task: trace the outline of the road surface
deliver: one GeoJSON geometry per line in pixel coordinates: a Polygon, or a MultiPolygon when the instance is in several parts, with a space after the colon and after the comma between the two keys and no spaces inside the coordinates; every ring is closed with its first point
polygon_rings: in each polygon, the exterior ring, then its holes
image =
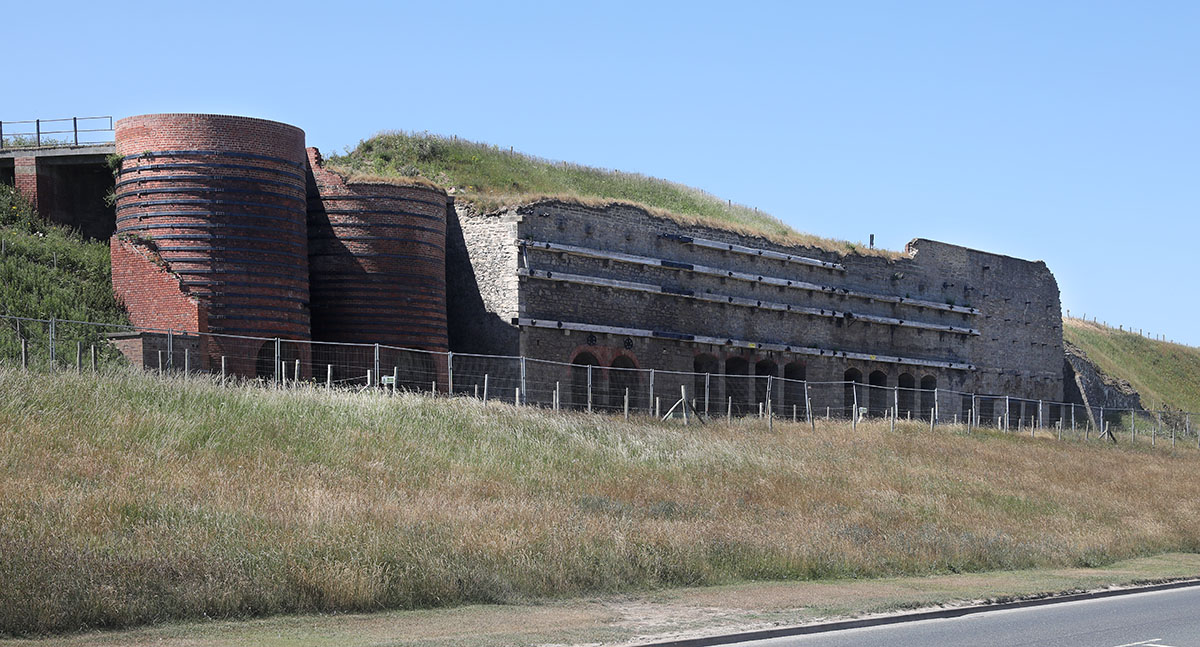
{"type": "Polygon", "coordinates": [[[918,647],[922,646],[1007,647],[1033,646],[1042,647],[1200,647],[1200,586],[1035,607],[982,613],[950,619],[931,620],[802,636],[738,643],[738,647],[918,647]]]}

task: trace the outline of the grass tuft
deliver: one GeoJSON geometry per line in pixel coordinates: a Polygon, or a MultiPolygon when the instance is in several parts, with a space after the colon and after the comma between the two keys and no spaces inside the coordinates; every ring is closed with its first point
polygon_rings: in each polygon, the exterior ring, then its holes
{"type": "Polygon", "coordinates": [[[1200,412],[1200,348],[1146,338],[1141,335],[1074,318],[1064,318],[1064,339],[1084,350],[1090,360],[1105,373],[1128,381],[1141,394],[1143,406],[1152,410],[1166,409],[1200,412]]]}

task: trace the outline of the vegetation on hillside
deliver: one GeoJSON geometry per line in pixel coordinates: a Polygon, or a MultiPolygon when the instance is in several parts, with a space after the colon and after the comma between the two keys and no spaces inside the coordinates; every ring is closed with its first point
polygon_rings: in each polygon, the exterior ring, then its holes
{"type": "MultiPolygon", "coordinates": [[[[107,242],[87,240],[67,228],[47,223],[36,214],[25,199],[10,185],[0,184],[0,258],[0,315],[41,319],[51,318],[117,324],[128,324],[126,315],[112,291],[109,248],[107,242]]],[[[18,357],[20,338],[28,340],[31,356],[36,359],[48,356],[48,328],[41,324],[0,319],[0,357],[18,357]]],[[[74,342],[99,343],[103,330],[63,323],[57,331],[61,340],[69,338],[71,346],[57,349],[60,356],[74,358],[74,342]]]]}
{"type": "Polygon", "coordinates": [[[768,579],[862,577],[1098,564],[1133,556],[1200,549],[1200,480],[1180,479],[1200,458],[1195,448],[1134,448],[1003,435],[904,424],[892,433],[885,424],[818,423],[817,430],[780,421],[769,431],[757,419],[693,426],[519,408],[474,400],[220,386],[198,379],[160,378],[125,369],[100,376],[0,371],[0,598],[0,632],[18,634],[133,625],[187,617],[239,617],[289,612],[379,610],[768,579]]]}
{"type": "Polygon", "coordinates": [[[844,253],[853,251],[892,255],[884,250],[868,250],[862,245],[797,233],[778,219],[752,208],[731,203],[695,188],[639,174],[602,169],[543,159],[481,143],[429,134],[390,131],[360,142],[355,149],[327,158],[328,167],[348,172],[387,177],[417,177],[429,180],[452,191],[457,198],[475,203],[485,210],[545,197],[630,202],[667,215],[689,218],[770,237],[786,243],[810,245],[844,253]]]}
{"type": "Polygon", "coordinates": [[[1091,361],[1105,373],[1128,381],[1141,394],[1143,406],[1149,409],[1167,408],[1200,413],[1200,348],[1150,339],[1141,335],[1074,318],[1064,318],[1064,339],[1084,350],[1091,361]]]}

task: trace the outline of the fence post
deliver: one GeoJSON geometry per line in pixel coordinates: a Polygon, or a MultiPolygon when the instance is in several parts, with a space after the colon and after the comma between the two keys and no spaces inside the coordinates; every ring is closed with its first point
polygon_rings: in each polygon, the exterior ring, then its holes
{"type": "Polygon", "coordinates": [[[652,367],[649,371],[649,380],[648,378],[649,392],[648,407],[654,403],[655,399],[655,371],[652,367]]]}
{"type": "Polygon", "coordinates": [[[809,392],[809,387],[806,380],[802,382],[806,407],[806,415],[812,431],[815,431],[815,419],[812,412],[811,403],[809,392]]]}
{"type": "MultiPolygon", "coordinates": [[[[520,357],[520,390],[522,402],[527,404],[526,375],[526,358],[523,356],[520,357]]],[[[590,398],[591,368],[589,364],[589,402],[590,398]]]]}
{"type": "Polygon", "coordinates": [[[79,142],[78,141],[78,131],[77,116],[72,118],[73,123],[74,141],[74,146],[78,146],[79,142]]]}
{"type": "Polygon", "coordinates": [[[326,379],[326,385],[327,389],[331,389],[333,380],[333,368],[332,364],[327,364],[326,379]]]}
{"type": "Polygon", "coordinates": [[[275,384],[281,384],[284,377],[281,365],[281,341],[279,338],[275,338],[274,343],[274,362],[275,384]]]}
{"type": "Polygon", "coordinates": [[[732,397],[728,395],[727,402],[727,424],[731,423],[732,415],[732,397]]]}
{"type": "Polygon", "coordinates": [[[556,380],[555,385],[555,410],[557,411],[561,409],[561,382],[556,380]]]}
{"type": "Polygon", "coordinates": [[[587,412],[592,414],[593,404],[593,374],[592,365],[587,365],[587,412]]]}
{"type": "Polygon", "coordinates": [[[92,373],[97,371],[97,361],[96,348],[94,344],[90,348],[90,361],[92,373]]]}
{"type": "Polygon", "coordinates": [[[1044,412],[1043,407],[1043,400],[1039,399],[1038,404],[1038,427],[1041,428],[1045,426],[1044,412]]]}
{"type": "Polygon", "coordinates": [[[56,319],[52,317],[49,324],[49,351],[51,367],[53,369],[56,362],[56,347],[55,339],[56,327],[56,319]]]}
{"type": "Polygon", "coordinates": [[[939,401],[939,390],[936,386],[934,389],[934,394],[933,411],[932,416],[935,420],[937,418],[940,412],[939,401]]]}
{"type": "Polygon", "coordinates": [[[1099,414],[1100,416],[1097,422],[1098,436],[1098,440],[1102,440],[1105,429],[1103,421],[1104,421],[1104,408],[1102,405],[1099,409],[1099,414]]]}
{"type": "Polygon", "coordinates": [[[23,338],[21,340],[21,363],[23,371],[28,369],[28,359],[27,340],[23,338]]]}
{"type": "Polygon", "coordinates": [[[447,351],[447,366],[448,388],[448,394],[452,396],[454,392],[453,365],[453,351],[447,351]]]}
{"type": "Polygon", "coordinates": [[[773,431],[773,417],[772,396],[773,376],[767,375],[766,388],[765,403],[767,411],[768,429],[769,431],[773,431]]]}
{"type": "Polygon", "coordinates": [[[931,409],[930,427],[930,431],[933,432],[935,428],[936,416],[937,410],[936,406],[931,409]]]}
{"type": "Polygon", "coordinates": [[[661,415],[660,398],[655,397],[654,402],[654,406],[655,416],[656,420],[661,420],[661,415]]]}
{"type": "Polygon", "coordinates": [[[687,408],[688,406],[686,396],[686,386],[681,384],[681,396],[682,414],[683,418],[684,426],[688,426],[687,408]]]}
{"type": "Polygon", "coordinates": [[[226,380],[227,375],[226,364],[226,356],[222,354],[221,359],[221,381],[223,384],[226,380]]]}
{"type": "Polygon", "coordinates": [[[1007,394],[1005,397],[1005,410],[1003,418],[1004,422],[1004,431],[1007,432],[1010,430],[1010,399],[1007,394]]]}
{"type": "Polygon", "coordinates": [[[190,349],[185,346],[185,356],[184,371],[185,375],[190,374],[190,349]]]}
{"type": "MultiPolygon", "coordinates": [[[[380,345],[377,343],[374,344],[374,380],[381,380],[380,369],[380,345]]],[[[370,385],[375,386],[374,381],[370,385]]]]}
{"type": "Polygon", "coordinates": [[[300,381],[301,361],[300,358],[295,360],[294,377],[294,382],[298,384],[300,381]]]}
{"type": "Polygon", "coordinates": [[[157,363],[158,375],[161,377],[163,373],[164,366],[163,365],[163,352],[161,349],[157,351],[157,363]]]}
{"type": "Polygon", "coordinates": [[[705,375],[705,383],[704,406],[704,414],[707,419],[709,415],[710,387],[710,380],[711,374],[706,372],[705,375]]]}
{"type": "Polygon", "coordinates": [[[852,386],[853,401],[852,422],[852,430],[856,431],[856,427],[859,415],[858,394],[858,386],[856,382],[851,382],[852,386]]]}
{"type": "Polygon", "coordinates": [[[627,386],[624,391],[624,403],[623,401],[624,417],[627,422],[629,418],[629,404],[630,396],[629,389],[627,386]]]}
{"type": "Polygon", "coordinates": [[[82,342],[77,341],[76,348],[76,355],[75,366],[77,374],[82,374],[82,342]]]}
{"type": "Polygon", "coordinates": [[[514,387],[514,406],[520,406],[521,394],[519,387],[514,387]]]}
{"type": "MultiPolygon", "coordinates": [[[[489,382],[489,374],[485,373],[484,377],[483,400],[483,404],[486,406],[488,398],[489,382]]],[[[556,393],[557,391],[557,382],[556,384],[556,393]]]]}
{"type": "Polygon", "coordinates": [[[893,432],[898,416],[898,385],[893,387],[893,405],[892,426],[893,432]]]}
{"type": "Polygon", "coordinates": [[[174,370],[173,343],[174,340],[173,329],[169,328],[167,338],[167,368],[170,372],[174,370]]]}

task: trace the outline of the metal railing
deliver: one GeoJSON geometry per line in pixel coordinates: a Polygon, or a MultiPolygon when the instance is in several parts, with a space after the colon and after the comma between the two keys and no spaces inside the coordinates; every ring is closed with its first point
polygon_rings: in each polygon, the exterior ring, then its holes
{"type": "Polygon", "coordinates": [[[818,422],[841,419],[855,427],[865,421],[951,426],[967,432],[982,427],[1044,438],[1117,441],[1148,445],[1183,441],[1200,447],[1200,436],[1190,423],[1191,412],[1102,407],[997,394],[971,393],[949,389],[884,386],[852,381],[820,382],[766,375],[728,375],[567,363],[522,357],[427,351],[377,344],[334,343],[147,328],[56,319],[45,320],[0,315],[0,363],[31,369],[73,369],[79,371],[128,362],[127,355],[141,355],[135,362],[159,374],[207,375],[222,382],[255,382],[276,387],[308,386],[394,392],[407,391],[561,410],[693,420],[760,418],[768,427],[781,420],[817,427],[818,422]]]}
{"type": "Polygon", "coordinates": [[[109,116],[91,116],[54,119],[43,119],[12,121],[0,121],[0,149],[55,147],[106,144],[114,141],[114,136],[110,135],[102,139],[98,139],[95,133],[114,133],[113,118],[109,116]]]}

